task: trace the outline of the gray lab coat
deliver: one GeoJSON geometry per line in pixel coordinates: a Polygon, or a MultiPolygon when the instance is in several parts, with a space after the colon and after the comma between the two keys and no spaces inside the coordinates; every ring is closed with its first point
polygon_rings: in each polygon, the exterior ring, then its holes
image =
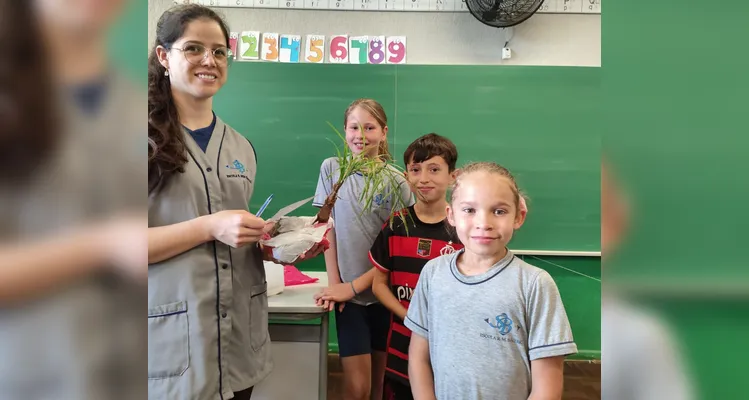
{"type": "MultiPolygon", "coordinates": [[[[190,400],[231,399],[234,393],[255,385],[268,375],[272,367],[268,330],[267,289],[261,251],[257,245],[233,248],[218,241],[210,241],[162,262],[149,265],[148,310],[148,379],[149,399],[190,400]]],[[[215,128],[205,152],[201,150],[189,134],[184,132],[188,155],[184,173],[178,174],[149,194],[149,227],[170,225],[224,210],[246,210],[254,187],[257,164],[254,150],[248,140],[217,118],[215,128]]]]}

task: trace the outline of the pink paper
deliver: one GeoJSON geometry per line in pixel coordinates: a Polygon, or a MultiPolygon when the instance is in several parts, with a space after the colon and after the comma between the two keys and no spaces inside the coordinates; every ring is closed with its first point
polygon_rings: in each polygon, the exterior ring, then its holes
{"type": "Polygon", "coordinates": [[[291,286],[312,283],[316,282],[320,279],[310,277],[304,274],[295,267],[291,265],[284,265],[284,276],[285,286],[291,286]]]}

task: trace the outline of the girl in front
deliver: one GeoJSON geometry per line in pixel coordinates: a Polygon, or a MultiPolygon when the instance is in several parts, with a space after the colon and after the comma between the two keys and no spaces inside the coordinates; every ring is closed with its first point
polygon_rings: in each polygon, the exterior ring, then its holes
{"type": "Polygon", "coordinates": [[[482,399],[511,400],[562,399],[564,357],[577,351],[565,310],[556,285],[548,273],[515,257],[506,247],[514,232],[523,224],[526,213],[519,207],[521,196],[513,177],[507,169],[490,162],[468,164],[459,174],[448,209],[447,217],[465,248],[455,253],[432,260],[423,268],[404,323],[413,333],[409,350],[409,372],[414,399],[482,399]]]}
{"type": "MultiPolygon", "coordinates": [[[[343,399],[354,400],[381,399],[386,357],[387,334],[389,326],[389,311],[375,299],[371,289],[359,293],[350,301],[336,307],[330,302],[328,308],[335,308],[336,322],[344,384],[343,399]]],[[[331,211],[335,226],[329,233],[330,248],[324,253],[329,285],[351,281],[371,270],[368,253],[383,225],[390,216],[392,196],[400,196],[408,206],[413,204],[411,190],[404,177],[398,173],[401,193],[384,193],[375,197],[382,200],[369,212],[362,214],[362,206],[359,201],[364,185],[364,176],[355,173],[344,181],[338,193],[339,198],[331,211]]],[[[383,161],[390,158],[387,141],[387,119],[383,107],[376,101],[369,99],[360,99],[353,102],[344,113],[345,138],[348,146],[354,155],[363,153],[368,157],[380,157],[383,161]]],[[[313,205],[321,207],[332,190],[337,176],[338,165],[336,158],[328,158],[322,164],[313,205]]]]}

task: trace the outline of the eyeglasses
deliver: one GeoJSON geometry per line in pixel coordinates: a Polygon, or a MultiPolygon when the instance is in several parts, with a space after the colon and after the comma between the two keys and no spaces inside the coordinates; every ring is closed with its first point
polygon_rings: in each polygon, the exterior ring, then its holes
{"type": "Polygon", "coordinates": [[[187,61],[194,65],[200,65],[205,60],[209,53],[211,53],[216,63],[223,66],[230,64],[233,57],[231,50],[227,47],[219,47],[211,50],[200,44],[187,44],[182,48],[172,47],[172,49],[181,51],[187,61]]]}

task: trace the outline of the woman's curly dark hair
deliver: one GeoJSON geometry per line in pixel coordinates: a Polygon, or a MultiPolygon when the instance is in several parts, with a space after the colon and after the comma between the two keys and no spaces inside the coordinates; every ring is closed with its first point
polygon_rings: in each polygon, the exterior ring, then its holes
{"type": "Polygon", "coordinates": [[[184,165],[187,161],[185,146],[178,112],[172,96],[169,77],[165,76],[165,68],[159,61],[155,50],[159,45],[169,50],[173,44],[182,37],[187,26],[191,22],[198,19],[209,19],[217,22],[224,33],[227,47],[229,43],[229,30],[227,25],[219,15],[210,8],[194,4],[175,7],[165,12],[160,18],[157,24],[156,38],[148,60],[148,180],[149,193],[175,173],[184,173],[184,165]]]}

